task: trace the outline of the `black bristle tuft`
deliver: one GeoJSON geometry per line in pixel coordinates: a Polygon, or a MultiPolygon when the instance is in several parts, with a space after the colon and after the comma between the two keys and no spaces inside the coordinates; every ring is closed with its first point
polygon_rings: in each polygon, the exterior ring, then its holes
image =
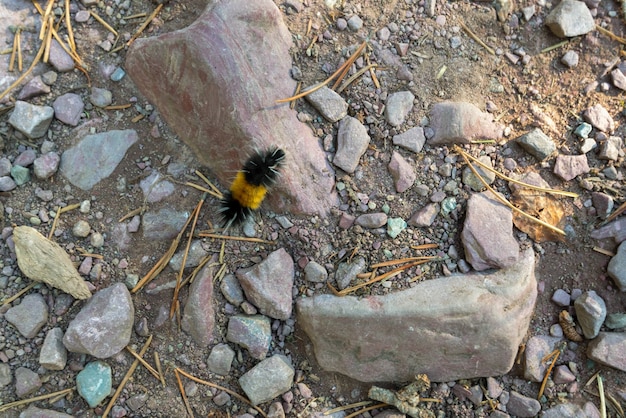
{"type": "Polygon", "coordinates": [[[227,192],[221,202],[219,212],[222,217],[222,224],[228,227],[232,225],[238,225],[244,222],[248,217],[252,215],[253,211],[249,208],[242,205],[234,198],[230,192],[227,192]]]}
{"type": "Polygon", "coordinates": [[[257,152],[248,159],[243,168],[243,171],[245,175],[246,181],[255,186],[262,185],[266,187],[269,187],[275,183],[279,174],[278,170],[283,163],[285,156],[284,150],[274,147],[265,152],[257,152]]]}

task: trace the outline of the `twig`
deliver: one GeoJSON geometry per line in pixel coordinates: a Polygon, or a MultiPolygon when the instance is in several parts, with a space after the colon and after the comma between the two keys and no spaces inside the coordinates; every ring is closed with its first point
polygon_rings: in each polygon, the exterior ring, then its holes
{"type": "Polygon", "coordinates": [[[96,20],[101,24],[108,30],[116,36],[118,36],[118,32],[114,29],[96,13],[90,9],[90,13],[94,18],[96,20]]]}
{"type": "MultiPolygon", "coordinates": [[[[42,25],[40,29],[39,38],[42,42],[45,38],[46,31],[48,30],[49,17],[54,3],[54,0],[48,0],[48,2],[45,11],[42,15],[42,25]]],[[[40,14],[41,14],[41,9],[37,8],[40,14]]]]}
{"type": "Polygon", "coordinates": [[[596,25],[596,29],[603,34],[616,41],[622,44],[626,45],[626,39],[620,37],[616,35],[612,32],[598,25],[596,25]]]}
{"type": "Polygon", "coordinates": [[[607,256],[611,257],[615,256],[615,253],[612,252],[603,248],[596,246],[595,245],[592,249],[592,250],[607,256]]]}
{"type": "Polygon", "coordinates": [[[192,418],[194,417],[193,410],[192,410],[187,397],[179,374],[178,369],[174,370],[178,385],[184,403],[187,410],[187,414],[192,418]]]}
{"type": "Polygon", "coordinates": [[[481,39],[470,30],[463,22],[459,20],[459,24],[463,29],[471,38],[488,51],[491,55],[495,55],[495,51],[484,43],[481,39]]]}
{"type": "Polygon", "coordinates": [[[158,372],[137,353],[128,346],[126,348],[128,352],[136,358],[156,379],[160,381],[162,379],[161,378],[158,372]]]}
{"type": "Polygon", "coordinates": [[[342,79],[346,76],[352,65],[360,55],[367,45],[367,41],[364,41],[350,57],[342,67],[343,69],[339,76],[332,87],[334,91],[340,83],[342,79]]]}
{"type": "Polygon", "coordinates": [[[76,53],[76,47],[74,38],[73,29],[71,24],[70,7],[70,2],[69,0],[65,0],[65,23],[67,28],[69,44],[71,49],[76,53]]]}
{"type": "Polygon", "coordinates": [[[551,359],[553,360],[547,369],[539,391],[537,399],[540,400],[543,395],[547,382],[552,370],[556,364],[557,360],[560,355],[562,350],[558,347],[542,359],[542,363],[551,359]]]}
{"type": "Polygon", "coordinates": [[[2,405],[0,405],[0,412],[4,412],[17,406],[24,405],[30,403],[55,397],[57,396],[66,395],[70,393],[76,389],[73,387],[59,391],[26,399],[21,400],[2,405]]]}
{"type": "MultiPolygon", "coordinates": [[[[380,89],[381,87],[376,75],[374,68],[370,68],[370,75],[377,89],[380,89]]],[[[369,66],[370,63],[369,54],[367,55],[365,55],[366,62],[369,66]]]]}
{"type": "Polygon", "coordinates": [[[18,29],[16,33],[17,33],[17,50],[18,70],[20,72],[22,72],[23,66],[22,58],[21,45],[21,29],[18,29]]]}
{"type": "Polygon", "coordinates": [[[51,46],[52,36],[54,28],[53,25],[53,18],[51,15],[48,20],[48,24],[49,28],[46,34],[45,40],[44,45],[45,43],[45,50],[43,58],[43,62],[46,63],[48,62],[51,46]]]}
{"type": "Polygon", "coordinates": [[[219,189],[204,175],[199,171],[197,170],[196,169],[195,174],[199,177],[212,189],[214,193],[212,193],[208,192],[215,197],[219,198],[217,199],[221,199],[224,197],[223,196],[219,189]]]}
{"type": "Polygon", "coordinates": [[[203,384],[216,389],[221,390],[235,397],[241,401],[251,406],[261,414],[265,418],[268,416],[258,407],[252,404],[248,399],[241,395],[229,389],[219,385],[206,381],[200,379],[186,372],[179,368],[176,368],[175,371],[192,380],[198,383],[203,384]]]}
{"type": "Polygon", "coordinates": [[[362,406],[366,406],[372,403],[372,401],[363,401],[355,403],[346,405],[338,407],[325,411],[322,415],[326,415],[325,416],[333,414],[337,412],[345,411],[345,410],[357,408],[362,406]]]}
{"type": "Polygon", "coordinates": [[[76,204],[69,205],[58,210],[53,221],[51,228],[48,235],[48,239],[51,239],[58,222],[58,220],[61,214],[66,212],[72,210],[76,209],[80,207],[80,203],[76,203],[76,204]]]}
{"type": "Polygon", "coordinates": [[[619,206],[605,221],[604,223],[606,223],[610,222],[616,218],[626,210],[626,202],[625,202],[619,206]]]}
{"type": "Polygon", "coordinates": [[[346,418],[353,418],[365,412],[375,409],[387,406],[389,405],[385,403],[379,403],[361,409],[350,414],[345,417],[346,418]]]}
{"type": "Polygon", "coordinates": [[[123,216],[118,221],[119,224],[127,219],[128,219],[137,215],[141,214],[146,208],[147,207],[144,206],[137,208],[129,212],[123,216]]]}
{"type": "Polygon", "coordinates": [[[434,249],[438,248],[439,246],[439,245],[434,243],[430,243],[428,244],[423,244],[415,246],[411,246],[411,249],[417,250],[434,249]]]}
{"type": "Polygon", "coordinates": [[[33,281],[33,282],[17,293],[11,297],[3,301],[2,306],[6,305],[12,302],[34,287],[38,282],[33,281]]]}
{"type": "Polygon", "coordinates": [[[197,235],[200,237],[204,237],[218,239],[231,240],[251,242],[269,244],[275,244],[275,241],[269,241],[257,238],[222,235],[210,233],[201,232],[197,235]]]}
{"type": "Polygon", "coordinates": [[[163,6],[162,2],[156,8],[153,12],[144,22],[137,31],[126,44],[126,46],[130,46],[134,41],[143,31],[156,16],[159,13],[163,6]]]}
{"type": "Polygon", "coordinates": [[[569,38],[568,40],[563,41],[548,47],[547,47],[540,51],[541,54],[549,52],[562,46],[566,45],[570,42],[569,38]]]}
{"type": "Polygon", "coordinates": [[[338,296],[344,296],[352,292],[369,285],[395,276],[399,274],[403,271],[409,268],[419,265],[423,264],[435,258],[433,257],[425,258],[425,257],[421,260],[417,261],[403,265],[380,275],[374,277],[368,281],[359,284],[339,291],[334,288],[330,283],[327,283],[328,287],[338,296]]]}
{"type": "Polygon", "coordinates": [[[436,258],[437,257],[435,257],[416,256],[418,257],[409,257],[401,259],[391,260],[374,264],[370,267],[375,268],[384,267],[394,265],[410,262],[414,261],[429,260],[436,258]]]}
{"type": "Polygon", "coordinates": [[[155,351],[154,354],[155,364],[163,387],[165,387],[166,386],[163,373],[161,366],[160,358],[159,357],[158,352],[155,351]]]}
{"type": "Polygon", "coordinates": [[[14,67],[15,61],[17,54],[18,38],[19,28],[14,35],[14,37],[11,56],[10,58],[8,70],[9,72],[13,72],[14,71],[14,67]]]}
{"type": "MultiPolygon", "coordinates": [[[[139,364],[139,360],[135,359],[135,360],[132,364],[116,390],[103,413],[102,418],[106,418],[126,384],[132,375],[139,364]]],[[[150,335],[138,355],[142,357],[146,353],[149,347],[152,340],[152,335],[150,335]]]]}
{"type": "Polygon", "coordinates": [[[377,67],[377,64],[370,64],[362,68],[350,77],[337,89],[337,93],[340,93],[359,77],[363,74],[369,70],[374,68],[377,67]]]}
{"type": "Polygon", "coordinates": [[[604,389],[602,377],[599,374],[597,377],[597,382],[600,399],[600,412],[601,418],[605,418],[607,417],[606,408],[606,403],[604,389]]]}
{"type": "Polygon", "coordinates": [[[128,104],[118,105],[112,105],[104,107],[105,110],[121,110],[129,108],[132,106],[130,103],[126,103],[128,104]]]}

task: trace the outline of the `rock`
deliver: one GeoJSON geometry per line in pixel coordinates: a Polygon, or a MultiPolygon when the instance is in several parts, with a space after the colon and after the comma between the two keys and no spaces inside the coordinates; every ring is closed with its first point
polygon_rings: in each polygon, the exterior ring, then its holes
{"type": "Polygon", "coordinates": [[[589,343],[586,354],[589,358],[602,364],[622,371],[626,371],[626,358],[623,354],[626,349],[626,332],[600,332],[597,337],[589,343]]]}
{"type": "Polygon", "coordinates": [[[480,271],[492,268],[504,268],[512,266],[517,262],[519,255],[519,246],[513,235],[513,219],[511,209],[505,206],[493,197],[490,191],[471,195],[467,203],[466,216],[461,237],[464,247],[467,260],[475,270],[480,271]]]}
{"type": "Polygon", "coordinates": [[[554,370],[553,381],[557,384],[570,383],[576,380],[576,377],[571,371],[567,365],[559,365],[554,370]]]}
{"type": "Polygon", "coordinates": [[[72,93],[67,93],[58,97],[53,103],[54,112],[57,119],[66,124],[73,126],[77,126],[84,108],[84,104],[81,97],[79,95],[72,93]]]}
{"type": "Polygon", "coordinates": [[[622,90],[626,90],[626,75],[619,69],[616,69],[612,70],[610,74],[611,74],[612,81],[614,86],[622,90]]]}
{"type": "Polygon", "coordinates": [[[363,25],[363,21],[358,15],[354,15],[348,19],[347,24],[349,29],[355,32],[361,29],[363,25]]]}
{"type": "Polygon", "coordinates": [[[561,58],[561,63],[563,64],[569,68],[573,68],[577,66],[579,62],[579,56],[577,52],[576,51],[568,50],[561,58]]]}
{"type": "Polygon", "coordinates": [[[39,361],[40,365],[49,370],[64,370],[67,360],[67,351],[63,343],[63,332],[61,328],[56,327],[48,331],[40,352],[39,361]]]}
{"type": "Polygon", "coordinates": [[[215,316],[213,302],[214,298],[213,293],[213,282],[215,271],[216,258],[208,262],[196,276],[189,289],[189,296],[185,305],[181,326],[183,330],[190,334],[195,343],[202,348],[207,347],[212,339],[212,335],[215,323],[215,316]]]}
{"type": "Polygon", "coordinates": [[[197,239],[192,241],[188,251],[182,249],[173,255],[168,264],[171,269],[176,272],[179,272],[186,252],[187,256],[185,263],[185,268],[197,267],[209,254],[202,240],[197,239]]]}
{"type": "Polygon", "coordinates": [[[595,29],[595,23],[592,15],[590,11],[587,7],[584,2],[575,0],[562,0],[549,14],[546,18],[545,23],[555,35],[562,38],[567,37],[573,37],[589,33],[595,29]]]}
{"type": "Polygon", "coordinates": [[[554,303],[561,307],[566,307],[570,305],[571,301],[571,297],[569,293],[562,289],[557,289],[553,294],[553,295],[551,299],[554,303]]]}
{"type": "Polygon", "coordinates": [[[385,119],[391,126],[398,127],[403,123],[413,107],[413,101],[415,100],[415,96],[409,91],[403,91],[390,94],[387,99],[385,110],[385,119]]]}
{"type": "Polygon", "coordinates": [[[136,85],[151,103],[159,109],[159,113],[167,123],[192,150],[201,163],[213,172],[224,186],[229,184],[233,175],[254,149],[266,149],[274,145],[284,150],[287,156],[280,181],[265,201],[274,212],[326,214],[337,202],[336,193],[328,193],[333,189],[334,175],[319,143],[308,126],[298,121],[296,112],[286,104],[276,104],[275,100],[292,96],[297,82],[290,77],[292,37],[283,20],[283,15],[272,0],[250,1],[244,0],[210,3],[199,18],[187,28],[158,36],[138,39],[133,43],[126,57],[126,69],[136,85]],[[203,116],[190,118],[190,114],[203,116]],[[225,50],[233,52],[224,55],[225,50]]]}
{"type": "Polygon", "coordinates": [[[477,107],[472,104],[464,102],[442,102],[434,105],[431,110],[430,115],[430,125],[435,133],[433,137],[426,140],[429,144],[434,145],[460,143],[469,143],[474,140],[481,139],[488,139],[499,140],[503,135],[504,128],[493,121],[493,115],[481,112],[477,107]]]}
{"type": "Polygon", "coordinates": [[[112,101],[112,92],[106,89],[93,86],[91,90],[90,101],[94,106],[102,108],[111,105],[112,101]]]}
{"type": "Polygon", "coordinates": [[[17,97],[18,100],[27,100],[39,96],[46,94],[49,94],[51,90],[49,86],[43,82],[41,76],[39,75],[32,78],[20,91],[17,97]]]}
{"type": "Polygon", "coordinates": [[[72,353],[85,353],[100,359],[104,359],[113,356],[123,349],[129,343],[134,321],[134,308],[129,291],[123,283],[118,282],[95,293],[70,323],[64,335],[63,342],[66,348],[72,353]]]}
{"type": "Polygon", "coordinates": [[[601,239],[614,238],[615,242],[619,244],[625,240],[626,240],[626,218],[618,218],[618,219],[591,232],[590,234],[591,238],[597,239],[601,239]]]}
{"type": "Polygon", "coordinates": [[[175,185],[171,182],[165,179],[157,170],[153,170],[151,174],[140,181],[140,187],[144,195],[145,200],[150,203],[159,202],[172,194],[175,189],[175,185]]]}
{"type": "Polygon", "coordinates": [[[86,299],[92,296],[85,282],[75,268],[68,254],[58,244],[46,238],[33,228],[26,226],[20,226],[13,229],[13,238],[18,265],[23,274],[33,280],[42,282],[68,293],[77,299],[86,299]]]}
{"type": "Polygon", "coordinates": [[[383,226],[387,223],[388,217],[384,212],[379,212],[377,213],[373,213],[365,214],[361,215],[356,218],[355,223],[365,228],[372,229],[379,228],[383,226]]]}
{"type": "Polygon", "coordinates": [[[143,238],[151,240],[170,240],[177,236],[179,232],[186,223],[189,216],[189,212],[180,212],[166,207],[155,211],[149,211],[144,214],[141,220],[142,222],[143,238]]]}
{"type": "Polygon", "coordinates": [[[264,261],[249,268],[237,270],[235,274],[243,289],[247,299],[265,315],[278,319],[285,320],[291,316],[292,308],[292,288],[294,281],[294,264],[293,260],[283,247],[271,253],[264,261]]]}
{"type": "Polygon", "coordinates": [[[610,136],[607,140],[603,142],[598,152],[598,159],[616,161],[619,157],[619,155],[622,148],[622,141],[621,137],[615,136],[610,136]]]}
{"type": "Polygon", "coordinates": [[[61,46],[55,39],[52,39],[49,56],[49,64],[58,72],[68,72],[74,70],[74,62],[72,58],[61,46]]]}
{"type": "Polygon", "coordinates": [[[365,127],[355,118],[347,116],[340,121],[337,136],[337,151],[333,159],[333,164],[340,168],[348,173],[353,173],[356,169],[360,158],[366,151],[370,141],[370,137],[365,127]]]}
{"type": "Polygon", "coordinates": [[[244,315],[233,315],[228,322],[228,329],[226,339],[245,348],[253,358],[260,360],[265,359],[269,349],[272,337],[271,332],[270,320],[266,316],[260,315],[242,316],[244,315]]]}
{"type": "Polygon", "coordinates": [[[12,378],[11,369],[9,365],[4,363],[0,363],[0,388],[3,388],[7,386],[12,383],[12,378]]]}
{"type": "MultiPolygon", "coordinates": [[[[626,290],[626,241],[623,241],[619,246],[617,250],[616,255],[612,257],[608,264],[607,271],[608,275],[613,279],[620,291],[625,292],[626,290]]],[[[626,218],[622,218],[622,223],[626,223],[626,218]]],[[[626,235],[626,230],[622,232],[626,235]]]]}
{"type": "Polygon", "coordinates": [[[84,369],[80,371],[76,377],[77,390],[80,396],[84,398],[91,408],[95,408],[110,394],[112,386],[112,374],[110,366],[106,363],[102,361],[95,361],[87,364],[84,369]]]}
{"type": "Polygon", "coordinates": [[[507,412],[511,415],[522,418],[523,417],[534,417],[538,414],[541,409],[541,404],[535,399],[527,397],[515,391],[511,391],[509,395],[509,401],[506,406],[507,412]]]}
{"type": "Polygon", "coordinates": [[[54,109],[49,106],[38,106],[19,100],[15,102],[15,106],[9,120],[9,124],[22,133],[27,137],[31,139],[36,139],[45,135],[54,116],[54,109]]]}
{"type": "Polygon", "coordinates": [[[86,191],[90,189],[113,172],[128,150],[138,139],[136,131],[132,130],[113,130],[107,132],[99,133],[86,136],[75,145],[67,150],[62,154],[60,172],[75,186],[86,191]]]}
{"type": "Polygon", "coordinates": [[[583,118],[594,127],[599,130],[603,132],[611,133],[615,128],[615,124],[613,119],[606,109],[600,104],[597,104],[585,110],[583,114],[583,118]]]}
{"type": "Polygon", "coordinates": [[[223,278],[220,284],[220,289],[227,301],[235,306],[239,306],[244,300],[243,290],[240,285],[234,274],[226,274],[223,278]]]}
{"type": "Polygon", "coordinates": [[[21,303],[7,310],[4,316],[6,320],[16,328],[25,338],[34,338],[46,323],[48,319],[48,306],[41,294],[37,293],[27,294],[22,300],[21,303]]]}
{"type": "Polygon", "coordinates": [[[605,219],[609,216],[613,209],[614,203],[612,196],[604,193],[598,192],[592,192],[592,199],[593,205],[599,217],[605,219]]]}
{"type": "Polygon", "coordinates": [[[41,180],[44,180],[49,178],[57,172],[61,158],[56,152],[49,152],[35,159],[33,163],[33,171],[36,177],[41,180]]]}
{"type": "Polygon", "coordinates": [[[17,186],[21,186],[25,184],[30,181],[30,172],[28,168],[18,165],[14,165],[11,169],[11,176],[15,182],[17,186]]]}
{"type": "Polygon", "coordinates": [[[550,408],[544,410],[541,416],[543,418],[572,418],[593,417],[593,415],[589,415],[584,412],[579,406],[571,403],[563,403],[550,408]]]}
{"type": "Polygon", "coordinates": [[[3,192],[8,192],[15,189],[17,186],[16,182],[10,177],[8,176],[4,176],[0,177],[0,191],[3,192]]]}
{"type": "Polygon", "coordinates": [[[432,225],[440,209],[438,204],[434,203],[429,203],[424,207],[420,210],[413,214],[407,223],[412,226],[419,227],[427,227],[432,225]]]}
{"type": "Polygon", "coordinates": [[[532,337],[527,341],[524,356],[525,360],[524,379],[525,379],[535,382],[541,382],[545,375],[548,366],[549,365],[542,361],[546,355],[550,354],[554,349],[558,348],[558,343],[563,340],[561,338],[545,336],[541,335],[532,337]]]}
{"type": "MultiPolygon", "coordinates": [[[[462,179],[463,183],[475,191],[480,191],[486,188],[483,183],[472,171],[468,166],[463,170],[462,179]]],[[[486,169],[476,163],[471,164],[479,174],[482,179],[489,185],[493,184],[496,176],[494,172],[486,169]]],[[[485,165],[493,169],[493,165],[490,157],[485,155],[479,157],[478,160],[485,165]]]]}
{"type": "Polygon", "coordinates": [[[604,301],[594,290],[585,292],[575,300],[574,305],[578,321],[583,331],[585,338],[592,339],[597,336],[607,314],[607,309],[604,301]]]}
{"type": "Polygon", "coordinates": [[[15,392],[18,397],[24,398],[38,390],[42,385],[42,383],[37,373],[25,367],[18,367],[15,372],[15,392]]]}
{"type": "Polygon", "coordinates": [[[262,361],[239,378],[239,384],[253,405],[257,405],[271,400],[290,389],[293,382],[293,378],[295,373],[287,358],[281,355],[275,355],[262,361]]]}
{"type": "Polygon", "coordinates": [[[73,418],[73,416],[60,412],[55,411],[50,409],[40,409],[35,406],[31,405],[20,413],[19,418],[73,418]]]}
{"type": "Polygon", "coordinates": [[[387,235],[394,239],[407,227],[407,223],[404,219],[397,217],[399,218],[388,218],[387,223],[387,235]]]}
{"type": "Polygon", "coordinates": [[[366,267],[366,263],[364,257],[356,257],[351,260],[344,262],[340,262],[337,267],[335,274],[335,280],[339,289],[342,290],[346,288],[350,285],[351,281],[355,279],[357,275],[364,272],[366,267]]]}
{"type": "Polygon", "coordinates": [[[318,263],[314,261],[309,261],[304,269],[304,275],[305,279],[309,282],[316,283],[325,283],[328,278],[328,274],[327,270],[323,266],[318,263]]]}
{"type": "Polygon", "coordinates": [[[528,152],[540,161],[544,160],[552,154],[556,149],[555,143],[546,135],[543,132],[540,128],[535,128],[535,129],[521,136],[517,139],[517,143],[523,147],[528,152]]]}
{"type": "Polygon", "coordinates": [[[579,175],[588,173],[590,169],[588,165],[586,154],[580,155],[559,155],[557,156],[554,168],[554,173],[565,181],[569,181],[575,178],[579,175]]]}
{"type": "Polygon", "coordinates": [[[207,366],[210,371],[217,374],[225,376],[229,374],[230,370],[235,355],[235,351],[227,344],[221,343],[212,348],[207,361],[207,366]]]}
{"type": "Polygon", "coordinates": [[[610,329],[617,329],[626,327],[626,313],[611,313],[613,314],[608,314],[604,325],[610,329]]]}
{"type": "Polygon", "coordinates": [[[305,96],[306,100],[327,120],[330,122],[336,122],[347,116],[348,104],[337,92],[325,86],[305,96]]]}
{"type": "Polygon", "coordinates": [[[417,153],[421,152],[426,140],[423,127],[415,127],[408,130],[403,133],[393,136],[393,144],[414,152],[417,153]]]}
{"type": "Polygon", "coordinates": [[[454,275],[418,283],[415,287],[381,296],[356,297],[352,296],[339,297],[327,294],[299,299],[297,303],[297,321],[312,341],[317,361],[324,370],[338,372],[364,382],[384,381],[393,382],[412,381],[417,373],[426,373],[431,380],[437,382],[482,376],[493,376],[507,373],[513,365],[520,342],[524,339],[537,295],[534,273],[534,251],[530,249],[524,252],[518,263],[511,267],[488,274],[454,275]],[[363,324],[367,324],[368,334],[363,335],[363,324]]]}
{"type": "Polygon", "coordinates": [[[417,176],[415,170],[411,164],[407,161],[398,153],[394,151],[388,166],[388,168],[394,180],[395,188],[398,193],[402,193],[410,188],[415,181],[417,176]]]}

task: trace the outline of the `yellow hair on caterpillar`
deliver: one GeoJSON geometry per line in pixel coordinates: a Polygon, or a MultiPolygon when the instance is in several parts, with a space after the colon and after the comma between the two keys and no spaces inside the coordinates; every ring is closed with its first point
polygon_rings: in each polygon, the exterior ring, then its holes
{"type": "Polygon", "coordinates": [[[241,170],[237,175],[230,188],[230,193],[232,197],[243,206],[254,210],[258,209],[264,199],[267,192],[266,186],[262,184],[258,185],[251,184],[247,181],[244,173],[241,170]]]}

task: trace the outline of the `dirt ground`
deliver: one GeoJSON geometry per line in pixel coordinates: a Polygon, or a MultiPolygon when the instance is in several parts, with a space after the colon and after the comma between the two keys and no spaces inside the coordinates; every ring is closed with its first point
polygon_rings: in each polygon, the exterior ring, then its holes
{"type": "MultiPolygon", "coordinates": [[[[572,131],[580,123],[583,110],[601,103],[616,120],[616,135],[623,136],[623,93],[615,88],[584,94],[583,90],[592,81],[609,81],[604,69],[621,54],[621,45],[596,31],[546,53],[541,50],[563,41],[551,34],[542,23],[551,6],[542,2],[520,1],[514,9],[520,25],[499,22],[491,2],[438,2],[435,18],[426,16],[412,0],[395,0],[347,2],[330,11],[322,1],[310,0],[299,14],[276,0],[294,37],[293,60],[302,73],[303,87],[324,80],[363,40],[363,33],[376,42],[376,32],[385,25],[413,26],[412,31],[394,33],[380,48],[392,50],[396,43],[409,43],[409,53],[400,60],[413,72],[413,82],[397,80],[396,69],[379,63],[376,73],[381,89],[357,81],[341,94],[351,105],[349,114],[367,122],[372,143],[355,176],[336,175],[354,191],[366,193],[379,208],[388,203],[394,215],[407,219],[429,200],[409,191],[398,197],[386,167],[393,149],[392,136],[413,126],[419,126],[433,104],[443,100],[468,101],[484,110],[487,102],[493,102],[497,119],[511,130],[503,143],[474,145],[471,153],[491,155],[495,168],[503,172],[504,157],[516,159],[518,174],[536,170],[553,187],[580,193],[579,199],[565,202],[571,214],[567,221],[577,234],[566,242],[534,245],[539,260],[536,274],[541,289],[528,335],[549,335],[549,327],[558,322],[559,307],[549,300],[556,289],[595,291],[606,301],[608,313],[624,312],[626,300],[605,273],[610,258],[593,250],[595,244],[615,252],[614,243],[598,243],[587,236],[600,221],[582,205],[591,195],[575,181],[566,183],[552,174],[553,158],[543,165],[509,141],[539,125],[551,136],[562,153],[577,153],[578,141],[572,131]],[[395,132],[376,111],[384,105],[382,94],[411,89],[418,102],[405,126],[395,132]],[[529,65],[513,64],[503,55],[492,55],[468,37],[460,25],[461,21],[492,48],[505,52],[523,50],[531,57],[529,65]],[[361,32],[336,30],[336,20],[356,13],[364,20],[361,32]],[[581,58],[577,67],[569,69],[559,61],[566,50],[576,50],[581,58]],[[522,18],[521,8],[533,5],[538,9],[529,23],[522,18]],[[462,46],[452,49],[449,36],[460,36],[462,46]],[[444,14],[448,23],[441,27],[434,19],[444,14]],[[312,43],[315,37],[323,38],[326,31],[332,38],[312,43]],[[533,105],[539,108],[544,119],[532,112],[533,105]],[[555,131],[551,131],[546,117],[554,121],[555,131]]],[[[4,225],[28,223],[29,215],[45,205],[32,196],[36,186],[54,191],[55,202],[74,203],[90,198],[93,213],[102,212],[103,217],[88,219],[94,229],[109,233],[118,219],[143,204],[138,184],[145,174],[144,165],[163,168],[170,159],[209,175],[162,121],[145,118],[137,122],[130,121],[139,113],[134,108],[107,113],[94,108],[89,117],[100,131],[129,128],[137,130],[141,145],[132,147],[117,171],[87,193],[65,188],[67,182],[59,175],[44,184],[32,183],[0,196],[2,204],[15,210],[3,220],[4,225]],[[128,190],[120,194],[115,185],[122,176],[127,180],[128,190]],[[152,136],[155,124],[159,127],[160,138],[152,136]]],[[[227,242],[226,259],[230,271],[247,266],[282,245],[297,260],[306,255],[322,264],[336,264],[339,257],[357,247],[370,264],[386,260],[385,250],[395,258],[405,256],[411,245],[435,241],[445,253],[452,243],[460,250],[459,234],[462,210],[455,215],[456,226],[439,218],[431,228],[416,229],[393,240],[364,230],[338,230],[336,216],[329,217],[329,225],[311,222],[310,218],[287,215],[299,230],[312,232],[315,242],[333,249],[326,253],[306,240],[281,232],[276,246],[227,242]]],[[[208,351],[196,349],[188,336],[178,330],[175,324],[167,323],[154,330],[155,338],[148,356],[157,350],[164,360],[168,381],[165,389],[140,367],[122,394],[124,400],[147,392],[147,406],[133,416],[185,416],[184,407],[171,369],[174,364],[204,379],[208,351]]],[[[309,341],[297,327],[294,336],[286,340],[284,349],[292,354],[301,380],[313,390],[312,400],[296,396],[291,416],[307,416],[326,407],[365,400],[369,386],[334,373],[323,372],[316,364],[309,341]]],[[[60,75],[50,96],[31,100],[37,104],[50,104],[54,98],[71,90],[88,97],[88,83],[112,90],[115,104],[124,104],[135,96],[140,107],[148,105],[128,78],[117,84],[97,74],[101,65],[123,65],[125,50],[111,55],[96,45],[108,33],[94,22],[74,27],[78,50],[93,71],[89,81],[79,70],[60,75]]],[[[102,276],[93,285],[102,289],[131,273],[143,276],[171,243],[135,240],[126,251],[105,245],[102,276]],[[120,269],[118,260],[127,260],[128,268],[120,269]]],[[[571,351],[569,360],[578,363],[580,391],[568,395],[568,401],[582,405],[587,400],[599,405],[598,397],[581,387],[597,370],[602,370],[607,392],[614,394],[626,390],[626,374],[588,362],[585,356],[586,342],[571,351]]],[[[144,34],[148,36],[183,28],[195,20],[204,8],[207,0],[170,1],[144,34]]],[[[228,409],[216,407],[208,398],[209,389],[202,386],[190,402],[197,416],[233,416],[244,412],[248,407],[235,400],[228,409]]],[[[422,154],[409,156],[418,168],[418,181],[437,188],[428,165],[441,165],[452,150],[426,146],[422,154]]],[[[172,295],[165,291],[152,296],[140,291],[134,298],[137,319],[145,318],[154,325],[161,307],[169,307],[172,295]]],[[[488,416],[489,406],[476,407],[451,395],[448,403],[432,407],[443,416],[488,416]]],[[[618,205],[624,200],[622,183],[598,175],[607,163],[588,156],[596,189],[613,194],[618,205]]],[[[524,382],[522,365],[516,365],[508,375],[497,378],[504,387],[535,398],[539,385],[524,382]]],[[[617,3],[608,0],[599,7],[596,23],[605,22],[608,29],[621,36],[625,32],[621,17],[608,12],[620,10],[617,3]]],[[[314,116],[311,125],[320,138],[336,134],[337,127],[325,122],[302,100],[295,108],[314,116]]],[[[76,133],[56,120],[51,127],[58,150],[71,146],[76,133]]],[[[255,364],[245,356],[230,376],[214,382],[239,392],[236,378],[255,364]]],[[[101,415],[103,407],[90,412],[77,395],[63,404],[80,417],[101,415]]],[[[75,377],[72,369],[47,374],[46,385],[55,390],[75,377]]],[[[61,218],[58,228],[65,231],[57,240],[65,246],[73,241],[71,226],[81,214],[61,218]]],[[[281,229],[261,211],[257,236],[265,239],[281,229]]],[[[184,197],[166,204],[191,211],[201,196],[191,188],[184,197]]],[[[216,202],[208,200],[198,222],[204,228],[217,221],[216,202]]],[[[112,362],[115,386],[128,368],[131,359],[120,354],[112,362]]],[[[217,292],[217,332],[223,331],[228,320],[222,296],[217,292]]],[[[16,156],[25,144],[5,136],[3,153],[16,156]]],[[[128,14],[153,11],[155,4],[145,0],[133,1],[128,14]]],[[[548,405],[557,403],[565,386],[547,389],[548,405]]],[[[36,371],[38,355],[26,353],[24,363],[36,371]]],[[[297,275],[299,292],[327,290],[313,288],[297,275]]],[[[76,305],[58,321],[63,328],[79,309],[76,305]]],[[[434,264],[425,279],[435,279],[443,270],[434,264]]],[[[159,284],[174,279],[175,273],[169,270],[158,279],[159,284]]],[[[507,184],[498,179],[495,188],[509,195],[507,184]]],[[[412,271],[398,279],[400,289],[416,271],[412,271]]],[[[138,22],[117,29],[132,34],[138,22]]],[[[209,242],[210,248],[219,253],[220,242],[209,242]]],[[[458,199],[462,207],[468,194],[463,190],[458,199]]],[[[351,208],[355,206],[348,196],[341,202],[351,208]]],[[[85,361],[78,356],[70,356],[70,363],[85,361]]],[[[455,164],[460,174],[463,166],[460,158],[455,164]]],[[[622,157],[613,164],[622,171],[622,157]]],[[[135,335],[131,344],[142,345],[135,335]]],[[[14,400],[9,392],[3,402],[14,400]]],[[[40,230],[47,232],[49,225],[41,225],[40,230]]],[[[391,291],[377,287],[373,292],[391,291]]],[[[8,112],[0,120],[6,122],[8,112]]]]}

